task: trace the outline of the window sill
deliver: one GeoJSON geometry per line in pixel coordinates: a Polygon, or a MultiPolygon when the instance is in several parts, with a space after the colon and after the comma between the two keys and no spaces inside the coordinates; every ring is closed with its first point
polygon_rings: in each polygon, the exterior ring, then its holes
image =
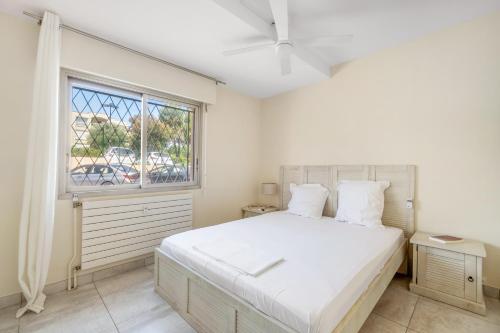
{"type": "Polygon", "coordinates": [[[195,184],[193,185],[176,186],[174,185],[170,186],[166,186],[145,188],[118,189],[102,190],[90,191],[78,192],[78,191],[62,193],[58,195],[58,200],[71,200],[74,194],[78,195],[78,199],[95,198],[102,198],[122,196],[136,196],[152,194],[165,193],[177,193],[189,191],[197,190],[201,189],[201,185],[195,184]]]}

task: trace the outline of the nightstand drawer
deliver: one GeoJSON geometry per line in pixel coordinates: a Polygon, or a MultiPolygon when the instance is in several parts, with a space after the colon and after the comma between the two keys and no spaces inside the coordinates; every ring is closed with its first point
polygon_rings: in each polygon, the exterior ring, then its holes
{"type": "Polygon", "coordinates": [[[477,288],[476,274],[477,270],[476,256],[419,245],[418,246],[418,262],[417,283],[422,286],[445,293],[458,297],[468,299],[475,302],[477,298],[476,292],[477,288]]]}

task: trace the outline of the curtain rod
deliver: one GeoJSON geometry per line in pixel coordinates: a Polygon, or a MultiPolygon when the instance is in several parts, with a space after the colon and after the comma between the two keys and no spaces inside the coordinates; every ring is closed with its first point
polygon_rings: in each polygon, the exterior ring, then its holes
{"type": "MultiPolygon", "coordinates": [[[[116,47],[124,50],[141,56],[167,65],[176,68],[205,78],[213,81],[217,84],[226,84],[225,82],[199,72],[190,69],[167,61],[162,59],[142,52],[103,38],[67,25],[63,24],[60,24],[60,27],[66,30],[71,31],[84,36],[116,47]]],[[[38,21],[38,24],[41,24],[43,19],[42,16],[29,12],[23,10],[23,14],[38,21]]]]}

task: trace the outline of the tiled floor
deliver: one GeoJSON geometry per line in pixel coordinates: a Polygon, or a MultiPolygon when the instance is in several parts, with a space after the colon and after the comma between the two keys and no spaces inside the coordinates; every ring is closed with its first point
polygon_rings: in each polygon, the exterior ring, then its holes
{"type": "MultiPolygon", "coordinates": [[[[48,332],[52,333],[63,332],[77,333],[84,332],[141,332],[194,333],[193,329],[154,292],[152,267],[149,266],[95,282],[81,287],[71,292],[61,292],[48,297],[45,310],[38,315],[30,313],[18,320],[14,319],[17,306],[0,309],[0,332],[48,332]]],[[[481,333],[500,333],[500,300],[487,299],[488,313],[485,317],[415,295],[408,291],[408,279],[396,278],[390,285],[361,330],[361,333],[481,333]]]]}

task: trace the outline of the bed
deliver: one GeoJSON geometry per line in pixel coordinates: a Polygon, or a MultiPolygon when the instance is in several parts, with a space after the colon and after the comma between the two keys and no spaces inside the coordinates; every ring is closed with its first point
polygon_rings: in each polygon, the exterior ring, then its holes
{"type": "Polygon", "coordinates": [[[324,217],[318,220],[292,215],[282,211],[187,232],[167,238],[155,252],[155,288],[198,332],[287,332],[304,333],[357,332],[371,311],[398,269],[404,273],[407,268],[407,239],[413,232],[413,204],[415,167],[406,166],[289,166],[281,168],[280,190],[280,209],[285,210],[290,199],[289,183],[318,183],[328,188],[330,193],[324,211],[324,217]],[[354,180],[368,179],[377,180],[389,180],[392,186],[386,191],[383,221],[385,228],[372,228],[337,222],[332,217],[336,211],[336,185],[338,180],[354,180]],[[247,243],[266,252],[276,253],[287,259],[257,277],[242,274],[195,250],[197,244],[217,237],[232,239],[238,242],[247,243]]]}

